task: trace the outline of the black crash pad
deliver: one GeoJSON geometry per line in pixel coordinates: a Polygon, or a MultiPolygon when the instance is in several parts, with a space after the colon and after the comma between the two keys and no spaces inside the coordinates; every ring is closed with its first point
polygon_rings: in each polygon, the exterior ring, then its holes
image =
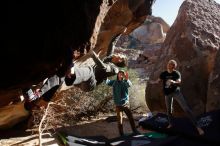
{"type": "Polygon", "coordinates": [[[204,143],[213,144],[220,144],[220,110],[216,110],[216,111],[209,112],[201,115],[197,117],[198,121],[197,122],[204,131],[205,133],[204,135],[200,136],[195,128],[188,118],[184,117],[173,117],[172,121],[173,127],[168,129],[166,128],[168,125],[167,115],[163,113],[159,113],[152,117],[152,118],[144,120],[139,122],[139,126],[140,126],[144,129],[154,130],[160,132],[164,132],[173,135],[180,135],[180,136],[188,139],[192,139],[204,142],[204,143]]]}
{"type": "Polygon", "coordinates": [[[64,145],[75,146],[106,146],[110,145],[108,143],[108,139],[106,137],[102,136],[92,136],[86,137],[72,136],[68,135],[64,136],[63,134],[59,134],[59,137],[61,141],[64,145]]]}
{"type": "Polygon", "coordinates": [[[68,136],[65,137],[66,141],[65,145],[74,146],[122,146],[218,146],[216,145],[194,139],[187,138],[180,135],[176,136],[157,132],[149,132],[151,133],[139,134],[132,134],[119,137],[111,139],[108,139],[104,137],[95,136],[89,137],[68,136]]]}

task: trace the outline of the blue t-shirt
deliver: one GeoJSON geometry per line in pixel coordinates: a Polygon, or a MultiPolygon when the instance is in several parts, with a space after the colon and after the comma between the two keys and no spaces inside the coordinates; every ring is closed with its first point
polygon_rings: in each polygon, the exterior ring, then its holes
{"type": "Polygon", "coordinates": [[[129,101],[129,97],[128,88],[133,84],[129,81],[131,80],[111,80],[107,79],[106,82],[106,84],[113,87],[113,93],[114,101],[115,105],[120,106],[124,105],[125,104],[129,101]]]}

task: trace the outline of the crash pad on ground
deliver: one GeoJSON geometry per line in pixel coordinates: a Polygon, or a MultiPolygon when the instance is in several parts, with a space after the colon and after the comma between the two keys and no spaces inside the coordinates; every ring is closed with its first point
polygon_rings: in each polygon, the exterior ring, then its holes
{"type": "Polygon", "coordinates": [[[144,120],[140,121],[139,124],[142,128],[156,131],[160,132],[164,132],[173,135],[179,135],[186,138],[193,139],[197,139],[198,141],[202,141],[206,143],[206,142],[212,144],[220,143],[220,110],[216,110],[216,111],[209,112],[201,115],[197,117],[197,122],[200,126],[205,132],[205,134],[201,136],[198,133],[196,129],[188,118],[184,117],[175,117],[171,120],[173,125],[170,129],[166,128],[168,125],[167,115],[163,113],[159,113],[154,116],[151,118],[144,120]]]}

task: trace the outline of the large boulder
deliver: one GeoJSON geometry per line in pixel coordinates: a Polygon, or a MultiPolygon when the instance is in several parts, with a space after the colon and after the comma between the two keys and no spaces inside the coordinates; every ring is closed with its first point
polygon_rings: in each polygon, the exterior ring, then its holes
{"type": "MultiPolygon", "coordinates": [[[[194,114],[197,115],[211,110],[220,109],[220,104],[218,104],[220,100],[219,91],[220,91],[219,78],[219,66],[220,30],[219,26],[220,22],[220,5],[213,1],[205,0],[185,0],[181,6],[176,19],[174,23],[171,27],[168,33],[164,43],[162,46],[162,53],[158,60],[156,65],[149,79],[157,79],[162,71],[166,69],[166,64],[169,59],[173,59],[177,60],[178,64],[178,69],[182,74],[182,91],[188,103],[192,108],[194,114]]],[[[147,85],[146,90],[146,100],[149,107],[152,111],[157,110],[165,110],[165,106],[163,94],[161,85],[147,85]]],[[[182,114],[182,110],[174,110],[178,111],[182,114]]]]}
{"type": "Polygon", "coordinates": [[[155,43],[162,43],[166,37],[166,33],[169,29],[169,25],[161,18],[159,17],[155,17],[151,16],[146,19],[145,23],[136,29],[131,33],[131,36],[135,38],[141,42],[142,43],[152,44],[155,43]]]}
{"type": "Polygon", "coordinates": [[[212,71],[209,77],[209,82],[208,86],[207,99],[206,109],[207,111],[211,111],[217,109],[219,109],[220,107],[220,51],[218,51],[216,56],[214,66],[212,71]]]}
{"type": "Polygon", "coordinates": [[[162,25],[163,32],[166,33],[169,31],[170,27],[168,23],[166,21],[165,23],[165,19],[164,21],[161,17],[150,16],[147,18],[151,20],[151,22],[158,23],[162,25]]]}
{"type": "Polygon", "coordinates": [[[0,129],[5,129],[12,128],[13,126],[27,118],[30,114],[31,113],[24,108],[24,103],[17,103],[17,104],[5,106],[0,108],[0,129]]]}
{"type": "Polygon", "coordinates": [[[50,1],[45,1],[41,0],[37,1],[26,1],[12,1],[8,2],[8,11],[7,28],[3,38],[8,40],[2,40],[7,43],[7,45],[3,45],[0,60],[1,68],[0,97],[1,101],[0,106],[8,104],[11,100],[19,95],[22,88],[29,87],[42,81],[46,78],[57,73],[61,76],[65,73],[66,69],[70,62],[71,58],[68,53],[70,48],[84,50],[85,47],[88,51],[92,49],[96,51],[103,50],[102,58],[106,55],[109,45],[114,37],[123,32],[127,27],[127,32],[129,32],[140,25],[151,12],[152,0],[89,0],[50,1]]]}

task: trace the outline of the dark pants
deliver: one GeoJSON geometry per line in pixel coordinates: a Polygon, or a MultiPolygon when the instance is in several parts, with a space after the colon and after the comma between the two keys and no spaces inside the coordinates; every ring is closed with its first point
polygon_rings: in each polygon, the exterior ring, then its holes
{"type": "Polygon", "coordinates": [[[55,93],[62,84],[64,80],[63,76],[62,78],[61,78],[56,75],[52,75],[54,76],[49,77],[40,89],[40,97],[43,96],[43,99],[46,101],[50,101],[50,100],[55,93]]]}
{"type": "Polygon", "coordinates": [[[134,120],[131,112],[129,106],[128,102],[127,104],[126,104],[122,106],[116,106],[116,110],[118,123],[118,127],[120,135],[123,135],[124,134],[123,129],[123,112],[125,112],[125,114],[126,114],[128,118],[133,132],[134,132],[138,131],[136,130],[134,120]]]}
{"type": "Polygon", "coordinates": [[[95,52],[94,51],[92,57],[95,63],[94,69],[96,81],[97,81],[97,84],[99,84],[103,82],[104,79],[105,81],[107,77],[115,75],[118,73],[118,69],[114,64],[109,62],[107,64],[107,62],[105,63],[101,60],[95,52]]]}
{"type": "Polygon", "coordinates": [[[187,115],[189,117],[193,124],[194,125],[197,127],[196,120],[192,113],[191,109],[190,109],[185,100],[184,97],[180,91],[176,91],[168,95],[165,95],[165,100],[167,111],[168,118],[170,125],[171,123],[172,125],[171,120],[173,109],[173,99],[175,99],[187,115]]]}

